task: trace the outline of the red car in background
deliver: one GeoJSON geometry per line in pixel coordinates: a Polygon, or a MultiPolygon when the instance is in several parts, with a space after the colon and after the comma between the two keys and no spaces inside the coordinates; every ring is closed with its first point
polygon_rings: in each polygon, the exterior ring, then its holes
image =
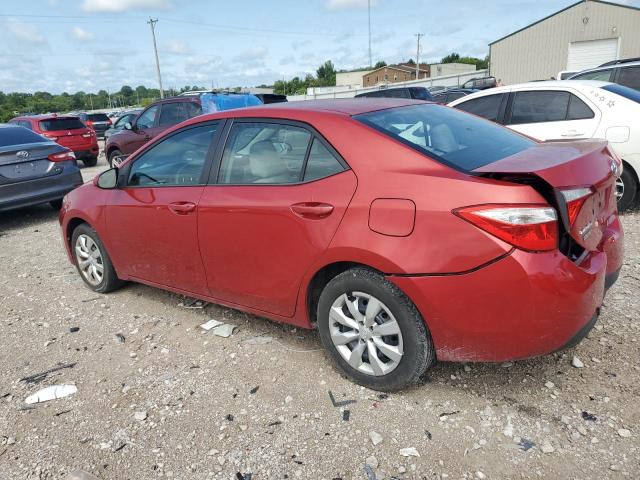
{"type": "Polygon", "coordinates": [[[329,356],[342,371],[358,383],[378,390],[397,390],[416,382],[433,361],[507,361],[545,354],[578,343],[594,325],[607,288],[616,281],[623,262],[623,234],[616,209],[615,182],[622,165],[604,142],[540,143],[483,119],[437,104],[398,99],[357,99],[279,104],[199,116],[166,131],[115,168],[66,195],[59,217],[68,256],[89,288],[104,294],[128,279],[243,310],[305,328],[317,328],[329,356]]]}
{"type": "Polygon", "coordinates": [[[94,130],[86,126],[78,117],[74,116],[50,114],[43,115],[23,116],[14,118],[7,123],[25,127],[73,151],[77,159],[82,160],[86,166],[96,166],[99,152],[99,148],[96,134],[94,130]]]}

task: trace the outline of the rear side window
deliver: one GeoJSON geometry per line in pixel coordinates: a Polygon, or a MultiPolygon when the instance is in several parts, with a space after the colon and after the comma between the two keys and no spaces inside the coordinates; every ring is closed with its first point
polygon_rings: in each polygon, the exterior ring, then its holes
{"type": "Polygon", "coordinates": [[[395,108],[358,115],[353,118],[368,125],[424,154],[454,168],[467,172],[515,154],[536,145],[536,142],[503,127],[445,106],[434,104],[422,104],[395,108]]]}
{"type": "Polygon", "coordinates": [[[594,112],[588,107],[588,105],[576,96],[571,94],[567,116],[567,120],[571,120],[590,119],[595,116],[594,112]]]}
{"type": "Polygon", "coordinates": [[[612,76],[613,71],[611,68],[606,70],[594,71],[576,75],[570,78],[573,80],[591,80],[606,81],[610,81],[612,76]]]}
{"type": "Polygon", "coordinates": [[[13,145],[17,145],[33,143],[50,142],[47,139],[23,127],[15,126],[17,127],[12,127],[0,128],[0,147],[5,147],[13,145]]]}
{"type": "Polygon", "coordinates": [[[43,131],[55,131],[66,130],[81,129],[85,129],[86,127],[79,118],[57,118],[55,119],[43,120],[39,122],[40,129],[43,131]]]}
{"type": "Polygon", "coordinates": [[[497,121],[500,113],[500,108],[503,100],[506,94],[496,94],[492,95],[484,96],[466,101],[455,106],[459,109],[482,117],[492,121],[497,121]]]}
{"type": "Polygon", "coordinates": [[[163,126],[170,126],[175,125],[190,118],[186,110],[185,106],[185,102],[175,102],[171,103],[167,103],[162,105],[158,125],[162,127],[163,126]]]}
{"type": "Polygon", "coordinates": [[[640,66],[635,66],[633,67],[625,67],[620,69],[619,71],[617,83],[640,91],[640,66]]]}
{"type": "Polygon", "coordinates": [[[304,176],[304,181],[309,181],[331,176],[344,170],[341,164],[331,152],[318,138],[314,138],[307,163],[304,176]]]}
{"type": "Polygon", "coordinates": [[[559,91],[529,91],[527,92],[516,92],[513,102],[510,124],[523,124],[558,121],[564,121],[566,117],[570,96],[569,92],[559,91]]]}
{"type": "Polygon", "coordinates": [[[87,120],[94,122],[105,122],[109,120],[108,116],[106,114],[102,113],[98,113],[96,114],[87,114],[87,120]]]}

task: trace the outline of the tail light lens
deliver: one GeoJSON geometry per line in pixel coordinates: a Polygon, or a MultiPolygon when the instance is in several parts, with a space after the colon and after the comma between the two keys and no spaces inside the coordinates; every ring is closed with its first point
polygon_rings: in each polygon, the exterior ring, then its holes
{"type": "Polygon", "coordinates": [[[573,226],[577,217],[581,210],[586,200],[594,193],[592,188],[588,187],[579,187],[581,188],[565,189],[561,190],[562,195],[566,203],[570,227],[573,226]]]}
{"type": "Polygon", "coordinates": [[[53,135],[47,134],[43,134],[43,136],[51,140],[56,141],[58,137],[57,137],[53,135]]]}
{"type": "Polygon", "coordinates": [[[515,205],[491,204],[454,209],[453,213],[477,227],[490,234],[520,249],[528,251],[546,251],[556,249],[558,242],[558,234],[557,215],[555,209],[547,205],[515,205]]]}
{"type": "Polygon", "coordinates": [[[52,162],[61,162],[65,161],[74,160],[76,159],[75,155],[73,151],[68,150],[60,153],[52,154],[48,155],[48,160],[52,162]]]}
{"type": "Polygon", "coordinates": [[[89,131],[89,132],[82,134],[82,137],[86,138],[90,138],[90,137],[94,136],[95,133],[93,131],[89,131]]]}

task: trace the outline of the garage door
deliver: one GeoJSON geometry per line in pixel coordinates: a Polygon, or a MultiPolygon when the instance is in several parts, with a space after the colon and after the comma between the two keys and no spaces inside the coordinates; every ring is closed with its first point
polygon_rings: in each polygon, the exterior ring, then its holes
{"type": "Polygon", "coordinates": [[[618,38],[613,38],[609,39],[605,39],[586,41],[574,42],[569,44],[567,70],[578,71],[596,67],[604,63],[617,59],[618,51],[618,38]]]}

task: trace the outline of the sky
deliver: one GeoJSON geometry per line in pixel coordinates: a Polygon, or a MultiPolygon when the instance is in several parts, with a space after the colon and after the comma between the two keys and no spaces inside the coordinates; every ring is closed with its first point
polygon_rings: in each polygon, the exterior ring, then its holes
{"type": "MultiPolygon", "coordinates": [[[[164,89],[193,85],[218,88],[270,84],[276,80],[313,73],[320,64],[330,59],[338,69],[365,67],[369,64],[367,0],[244,0],[238,1],[202,0],[0,0],[0,91],[96,92],[101,89],[115,91],[123,85],[157,87],[155,64],[149,18],[157,19],[156,34],[164,89]]],[[[494,0],[487,2],[472,0],[371,0],[371,39],[373,63],[383,60],[391,64],[416,57],[416,33],[423,33],[421,59],[434,63],[453,51],[466,55],[481,57],[488,55],[488,43],[572,4],[574,0],[494,0]]],[[[640,0],[625,0],[618,2],[640,7],[640,0]]]]}

